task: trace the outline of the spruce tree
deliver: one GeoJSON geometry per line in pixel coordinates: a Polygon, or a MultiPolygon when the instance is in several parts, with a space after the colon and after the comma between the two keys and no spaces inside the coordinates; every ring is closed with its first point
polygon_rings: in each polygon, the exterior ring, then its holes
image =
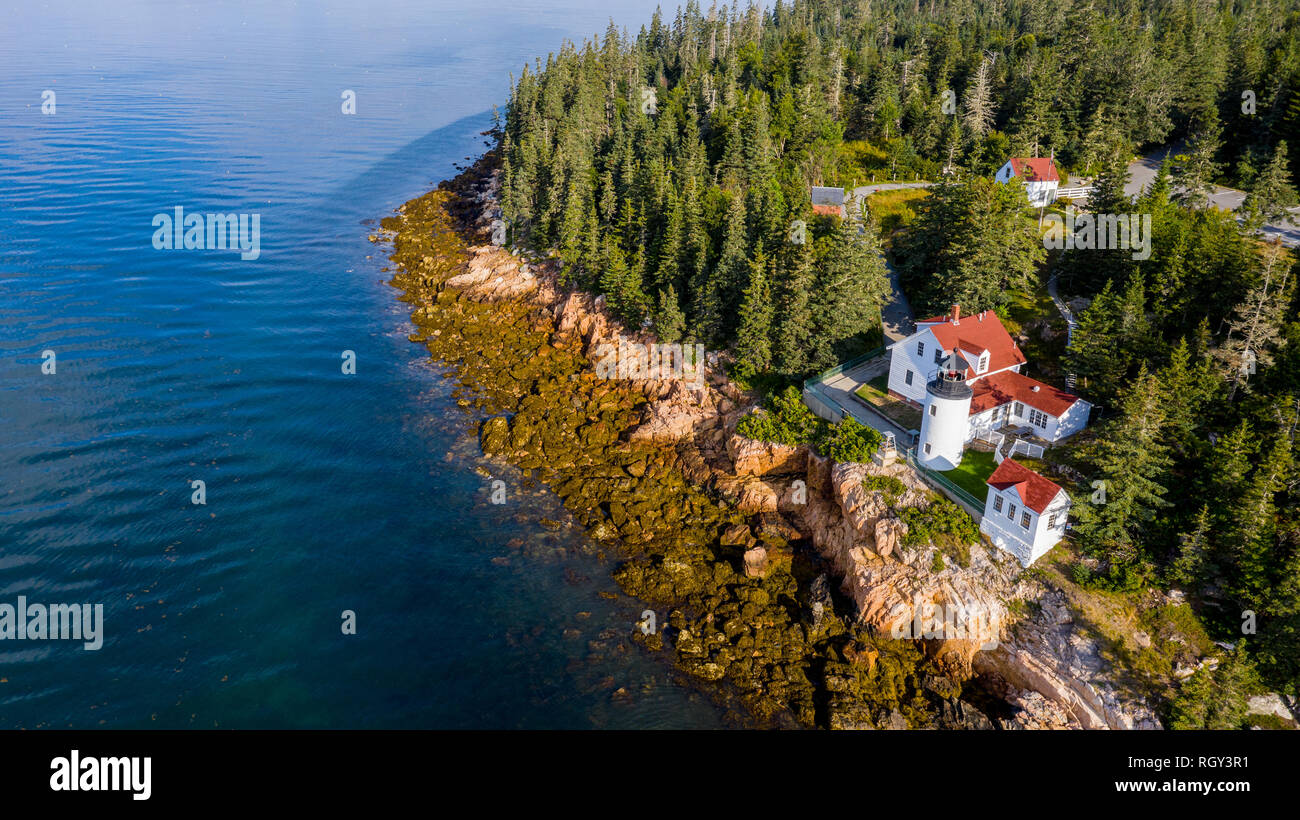
{"type": "Polygon", "coordinates": [[[1267,223],[1279,221],[1288,215],[1288,209],[1297,203],[1296,188],[1291,184],[1286,141],[1279,141],[1268,163],[1251,184],[1242,206],[1246,226],[1251,230],[1257,230],[1267,223]]]}
{"type": "Polygon", "coordinates": [[[761,244],[749,266],[749,280],[744,292],[739,315],[736,348],[738,370],[744,378],[769,370],[772,364],[771,341],[773,314],[772,294],[768,278],[768,261],[761,244]]]}
{"type": "Polygon", "coordinates": [[[663,290],[659,292],[655,314],[655,329],[659,339],[665,344],[675,344],[683,341],[685,330],[685,317],[680,308],[678,296],[671,282],[663,290]]]}
{"type": "Polygon", "coordinates": [[[1104,503],[1092,503],[1091,496],[1074,508],[1080,522],[1078,528],[1084,544],[1091,550],[1103,556],[1113,565],[1132,564],[1140,558],[1144,528],[1154,520],[1158,511],[1166,507],[1166,474],[1171,462],[1163,430],[1165,419],[1165,397],[1158,381],[1143,365],[1138,375],[1120,397],[1120,416],[1106,427],[1089,459],[1097,480],[1104,482],[1104,503]]]}

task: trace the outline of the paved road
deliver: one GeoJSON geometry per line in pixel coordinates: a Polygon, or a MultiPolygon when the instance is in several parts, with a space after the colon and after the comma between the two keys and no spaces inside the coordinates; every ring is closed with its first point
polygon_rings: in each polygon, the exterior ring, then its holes
{"type": "MultiPolygon", "coordinates": [[[[1173,156],[1186,151],[1185,143],[1177,144],[1154,151],[1130,164],[1129,169],[1130,178],[1124,189],[1127,195],[1134,198],[1147,190],[1154,180],[1166,154],[1173,156]]],[[[1267,238],[1280,237],[1284,245],[1295,247],[1300,244],[1300,206],[1290,209],[1292,216],[1285,220],[1266,224],[1259,232],[1267,238]]],[[[1221,209],[1235,211],[1244,203],[1245,192],[1220,186],[1216,186],[1209,198],[1210,203],[1221,209]]]]}
{"type": "Polygon", "coordinates": [[[853,189],[852,196],[855,198],[861,199],[881,191],[923,188],[931,187],[934,183],[925,181],[920,181],[916,182],[878,183],[863,186],[853,189]]]}
{"type": "Polygon", "coordinates": [[[885,263],[888,272],[891,291],[888,299],[881,307],[882,328],[886,339],[886,344],[898,341],[907,337],[914,331],[915,323],[912,309],[901,287],[898,273],[886,258],[885,263]]]}

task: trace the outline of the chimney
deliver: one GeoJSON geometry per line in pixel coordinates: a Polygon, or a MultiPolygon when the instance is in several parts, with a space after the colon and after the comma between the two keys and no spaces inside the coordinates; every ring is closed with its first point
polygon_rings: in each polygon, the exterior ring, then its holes
{"type": "Polygon", "coordinates": [[[981,311],[978,318],[978,321],[981,322],[984,320],[985,314],[988,311],[981,311]]]}
{"type": "Polygon", "coordinates": [[[954,325],[959,325],[960,321],[960,308],[959,304],[952,305],[951,318],[951,323],[954,325]]]}

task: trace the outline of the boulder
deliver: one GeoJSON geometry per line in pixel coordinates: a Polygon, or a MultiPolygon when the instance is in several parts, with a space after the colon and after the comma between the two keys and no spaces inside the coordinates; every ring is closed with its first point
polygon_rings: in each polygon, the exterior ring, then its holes
{"type": "Polygon", "coordinates": [[[772,442],[763,442],[746,438],[734,433],[727,441],[726,446],[727,453],[733,464],[734,473],[741,475],[764,476],[774,474],[789,474],[806,472],[809,449],[805,446],[793,446],[772,442]]]}
{"type": "Polygon", "coordinates": [[[766,574],[769,568],[769,558],[767,550],[761,546],[756,546],[744,552],[744,567],[746,576],[751,578],[762,577],[766,574]]]}

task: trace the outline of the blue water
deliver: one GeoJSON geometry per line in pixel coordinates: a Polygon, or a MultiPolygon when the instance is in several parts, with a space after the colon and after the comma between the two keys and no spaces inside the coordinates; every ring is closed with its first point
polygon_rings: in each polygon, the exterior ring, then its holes
{"type": "Polygon", "coordinates": [[[538,518],[567,518],[553,496],[480,457],[471,416],[457,408],[447,372],[408,340],[408,311],[388,284],[383,250],[366,239],[374,220],[456,172],[454,165],[481,151],[492,104],[505,102],[510,72],[572,39],[603,31],[610,16],[634,32],[652,13],[654,2],[414,2],[290,4],[132,0],[107,7],[81,2],[13,5],[0,28],[0,602],[103,603],[104,648],[86,652],[78,642],[0,640],[0,727],[709,727],[722,725],[721,711],[626,639],[642,608],[618,592],[578,527],[548,532],[538,518]],[[190,211],[260,214],[261,255],[249,262],[232,250],[155,250],[152,218],[177,206],[190,211]],[[507,505],[489,504],[489,481],[507,481],[507,505]],[[192,504],[192,481],[206,482],[206,505],[192,504]],[[357,635],[342,634],[342,611],[355,612],[357,635]],[[343,90],[355,91],[356,115],[341,113],[343,90]],[[356,354],[356,375],[341,372],[345,349],[356,354]],[[45,90],[54,91],[54,114],[41,112],[45,90]],[[53,374],[42,372],[47,350],[55,353],[53,374]]]}

